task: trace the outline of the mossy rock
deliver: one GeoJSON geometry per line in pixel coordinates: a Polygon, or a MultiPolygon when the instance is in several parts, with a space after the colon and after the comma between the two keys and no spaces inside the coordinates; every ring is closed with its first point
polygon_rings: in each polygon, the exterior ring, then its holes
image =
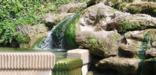
{"type": "Polygon", "coordinates": [[[74,14],[72,21],[71,19],[71,24],[70,22],[66,29],[64,35],[64,41],[65,45],[64,48],[68,49],[77,48],[78,46],[76,43],[76,38],[75,40],[76,36],[76,32],[77,28],[76,29],[77,25],[76,27],[77,24],[76,24],[78,20],[79,22],[80,14],[76,14],[75,16],[74,14]]]}
{"type": "Polygon", "coordinates": [[[119,23],[119,27],[117,28],[118,32],[123,33],[129,31],[138,30],[145,29],[147,27],[143,24],[138,22],[132,22],[126,21],[122,21],[119,23]]]}
{"type": "Polygon", "coordinates": [[[97,31],[99,32],[94,31],[96,32],[90,31],[91,32],[87,31],[82,31],[84,32],[79,32],[77,36],[77,42],[81,47],[89,49],[91,54],[102,57],[116,56],[118,52],[118,42],[121,38],[120,34],[119,34],[115,31],[109,31],[111,32],[107,31],[109,32],[105,31],[97,31]]]}

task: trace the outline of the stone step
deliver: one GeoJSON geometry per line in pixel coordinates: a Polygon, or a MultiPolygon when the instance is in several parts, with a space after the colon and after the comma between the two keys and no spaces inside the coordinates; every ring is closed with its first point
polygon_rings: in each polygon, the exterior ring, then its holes
{"type": "Polygon", "coordinates": [[[72,49],[74,50],[69,50],[67,53],[67,58],[78,58],[82,59],[83,63],[84,64],[88,64],[89,62],[89,51],[86,49],[72,49]]]}
{"type": "Polygon", "coordinates": [[[89,51],[86,49],[72,49],[74,50],[69,50],[67,53],[67,58],[80,58],[82,60],[83,64],[82,69],[81,67],[82,75],[87,75],[88,71],[89,55],[89,51]]]}

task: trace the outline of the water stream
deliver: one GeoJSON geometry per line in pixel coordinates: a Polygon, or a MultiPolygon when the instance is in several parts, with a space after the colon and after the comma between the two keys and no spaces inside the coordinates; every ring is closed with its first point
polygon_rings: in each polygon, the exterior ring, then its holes
{"type": "MultiPolygon", "coordinates": [[[[65,48],[66,43],[65,45],[66,40],[67,40],[69,39],[65,39],[65,34],[67,29],[68,30],[68,27],[72,24],[75,19],[76,21],[77,14],[73,15],[71,15],[64,18],[66,19],[64,19],[59,23],[55,26],[53,27],[51,31],[49,31],[47,37],[43,39],[40,43],[35,46],[35,48],[45,50],[58,49],[58,51],[66,49],[65,48]]],[[[71,32],[71,31],[67,31],[70,32],[71,32]]],[[[72,35],[75,33],[71,34],[72,35]]],[[[69,33],[68,35],[70,35],[69,33]]]]}

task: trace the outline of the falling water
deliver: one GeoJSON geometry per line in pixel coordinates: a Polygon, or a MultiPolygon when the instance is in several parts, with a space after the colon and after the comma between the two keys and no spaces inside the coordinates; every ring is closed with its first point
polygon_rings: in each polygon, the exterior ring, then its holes
{"type": "Polygon", "coordinates": [[[68,26],[76,19],[77,15],[72,15],[67,17],[59,23],[57,23],[59,24],[54,27],[53,28],[50,32],[49,30],[47,37],[42,40],[37,46],[38,47],[34,47],[37,49],[48,50],[52,50],[57,49],[57,51],[64,50],[64,45],[65,47],[64,43],[65,39],[64,38],[65,32],[68,26]]]}
{"type": "Polygon", "coordinates": [[[41,49],[52,49],[53,47],[52,46],[52,42],[53,44],[51,33],[52,35],[52,31],[49,31],[47,36],[43,42],[40,46],[41,49]]]}

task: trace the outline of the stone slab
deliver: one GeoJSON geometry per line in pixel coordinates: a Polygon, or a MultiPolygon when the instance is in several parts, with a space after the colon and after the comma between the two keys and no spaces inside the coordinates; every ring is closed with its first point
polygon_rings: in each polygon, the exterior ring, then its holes
{"type": "Polygon", "coordinates": [[[55,55],[53,53],[49,52],[0,52],[0,70],[16,70],[14,69],[19,70],[21,69],[26,70],[31,70],[29,69],[36,70],[45,70],[52,69],[54,67],[55,61],[55,55]]]}
{"type": "Polygon", "coordinates": [[[52,71],[50,70],[0,70],[0,75],[52,75],[52,71]]]}
{"type": "Polygon", "coordinates": [[[86,49],[72,49],[74,50],[69,50],[67,53],[67,58],[80,58],[83,62],[83,64],[88,64],[89,62],[89,51],[86,49]]]}

